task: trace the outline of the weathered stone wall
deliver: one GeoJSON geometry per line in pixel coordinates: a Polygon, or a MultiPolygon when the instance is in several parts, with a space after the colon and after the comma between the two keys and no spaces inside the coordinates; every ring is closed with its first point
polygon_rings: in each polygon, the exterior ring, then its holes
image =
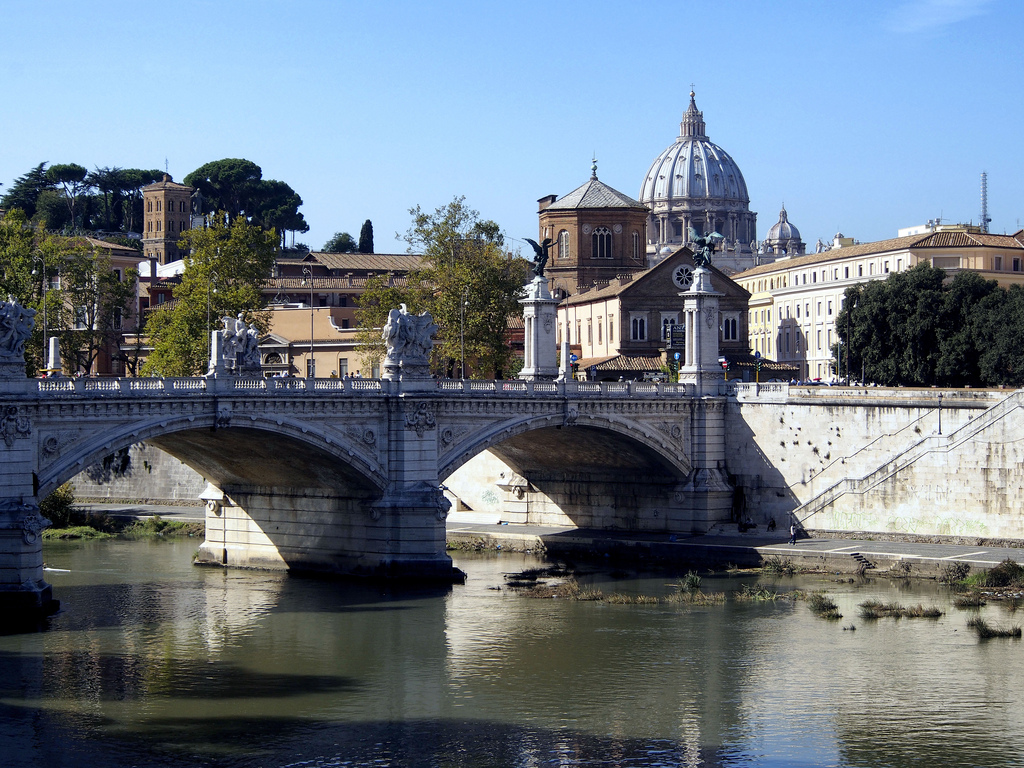
{"type": "Polygon", "coordinates": [[[121,456],[114,454],[109,465],[98,464],[72,478],[76,497],[80,500],[93,500],[130,501],[164,504],[199,504],[198,496],[206,486],[206,481],[201,475],[184,463],[153,446],[139,442],[129,448],[127,467],[122,471],[121,456]]]}
{"type": "MultiPolygon", "coordinates": [[[[795,510],[805,528],[865,531],[893,531],[933,535],[959,535],[971,530],[978,534],[1024,538],[1024,517],[994,525],[979,525],[999,498],[998,488],[1006,485],[1005,478],[992,483],[978,482],[981,474],[957,480],[957,473],[985,463],[993,475],[1018,474],[1004,444],[1014,427],[1011,420],[995,415],[1002,426],[993,425],[975,439],[948,444],[941,456],[933,458],[934,470],[909,470],[892,463],[938,436],[938,392],[934,390],[844,390],[791,388],[787,398],[730,401],[727,414],[728,438],[726,465],[731,480],[741,490],[745,515],[758,524],[774,517],[779,525],[788,525],[789,514],[795,510]],[[880,470],[889,466],[891,491],[865,488],[830,506],[827,513],[801,507],[880,470]],[[964,505],[954,501],[957,489],[970,484],[973,502],[966,518],[964,505]],[[895,497],[896,486],[904,489],[895,497]]],[[[1012,393],[1004,391],[943,390],[941,439],[970,428],[971,422],[1012,393]]]]}

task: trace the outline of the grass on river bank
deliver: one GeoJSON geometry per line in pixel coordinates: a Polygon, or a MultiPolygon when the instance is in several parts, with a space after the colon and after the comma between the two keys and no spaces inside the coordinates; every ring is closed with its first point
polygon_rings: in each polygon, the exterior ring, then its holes
{"type": "Polygon", "coordinates": [[[43,538],[51,540],[88,539],[167,537],[178,536],[188,537],[205,535],[204,523],[166,520],[157,515],[138,520],[116,519],[104,513],[88,513],[75,506],[74,486],[67,482],[45,498],[40,505],[40,512],[52,525],[42,533],[43,538]]]}

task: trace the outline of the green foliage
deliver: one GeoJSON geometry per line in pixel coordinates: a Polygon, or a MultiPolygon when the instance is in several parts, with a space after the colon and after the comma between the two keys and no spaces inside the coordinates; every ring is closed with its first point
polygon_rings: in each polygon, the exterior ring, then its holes
{"type": "Polygon", "coordinates": [[[183,232],[179,241],[182,251],[191,251],[181,282],[174,290],[171,305],[154,313],[146,327],[154,349],[143,368],[145,375],[190,376],[204,373],[208,366],[209,331],[219,327],[222,316],[233,317],[240,313],[264,334],[269,326],[269,313],[261,311],[265,304],[261,288],[272,272],[276,252],[277,236],[273,229],[267,232],[238,216],[228,225],[223,214],[212,218],[208,227],[183,232]]]}
{"type": "Polygon", "coordinates": [[[892,274],[886,279],[847,288],[836,326],[841,343],[835,350],[844,357],[839,362],[845,371],[847,349],[852,375],[885,386],[1019,386],[1024,384],[1024,350],[1018,342],[1024,332],[1024,288],[1015,285],[1006,290],[972,272],[964,271],[946,283],[944,271],[922,263],[910,271],[892,274]]]}
{"type": "MultiPolygon", "coordinates": [[[[518,301],[527,277],[528,263],[503,250],[503,238],[496,223],[479,219],[479,213],[465,205],[465,197],[456,197],[447,205],[427,214],[417,206],[410,210],[412,224],[404,237],[410,253],[422,253],[426,266],[409,276],[401,301],[431,313],[440,330],[434,350],[435,367],[457,374],[464,344],[467,369],[478,376],[504,376],[514,373],[514,355],[507,341],[508,318],[520,312],[518,301]]],[[[396,297],[364,294],[359,307],[374,306],[374,312],[361,315],[360,326],[373,321],[379,328],[388,310],[398,304],[385,305],[396,297]]]]}
{"type": "Polygon", "coordinates": [[[274,180],[263,180],[261,167],[246,159],[228,158],[207,163],[186,176],[183,183],[198,189],[204,197],[204,212],[225,211],[232,220],[243,215],[252,223],[260,225],[266,230],[275,229],[283,235],[285,231],[307,232],[309,228],[298,208],[302,205],[302,198],[286,183],[274,180]]]}
{"type": "Polygon", "coordinates": [[[109,256],[96,251],[80,239],[71,239],[68,250],[63,254],[60,266],[60,289],[48,291],[47,302],[51,329],[61,329],[60,340],[62,360],[72,361],[84,371],[89,371],[103,349],[119,349],[122,335],[132,310],[136,293],[137,271],[129,270],[120,280],[111,267],[109,256]]]}
{"type": "Polygon", "coordinates": [[[974,629],[980,639],[1001,638],[1021,638],[1022,634],[1021,626],[1013,626],[1008,628],[998,627],[989,624],[983,619],[979,617],[975,617],[968,620],[967,625],[968,628],[974,629]]]}
{"type": "Polygon", "coordinates": [[[985,578],[985,585],[991,587],[1009,587],[1020,588],[1024,587],[1024,566],[1009,558],[1007,558],[996,566],[988,571],[985,578]]]}
{"type": "Polygon", "coordinates": [[[65,361],[80,359],[82,366],[91,366],[99,350],[108,344],[116,348],[120,333],[115,328],[115,317],[127,318],[135,297],[135,274],[131,271],[119,282],[110,268],[109,257],[98,253],[81,238],[71,238],[50,234],[40,226],[31,226],[22,210],[13,210],[0,221],[0,293],[14,297],[23,305],[37,310],[35,329],[26,346],[27,372],[32,375],[44,366],[43,322],[45,317],[48,333],[60,331],[62,351],[65,361]],[[59,273],[60,288],[48,287],[59,273]]]}
{"type": "Polygon", "coordinates": [[[371,220],[367,219],[363,224],[360,231],[358,246],[358,253],[370,254],[374,253],[373,228],[371,220]]]}
{"type": "Polygon", "coordinates": [[[12,183],[7,192],[0,200],[0,206],[9,212],[16,208],[22,210],[28,219],[32,219],[36,213],[36,205],[39,195],[45,190],[53,188],[53,184],[47,177],[46,162],[42,162],[12,183]]]}
{"type": "Polygon", "coordinates": [[[842,618],[842,615],[839,611],[838,606],[832,599],[822,592],[815,592],[808,597],[808,605],[811,611],[820,617],[831,620],[837,620],[842,618]]]}
{"type": "Polygon", "coordinates": [[[75,501],[74,486],[69,482],[60,486],[40,502],[39,507],[41,515],[51,522],[55,528],[66,528],[73,520],[75,510],[74,505],[75,501]]]}
{"type": "Polygon", "coordinates": [[[347,232],[337,232],[323,247],[323,251],[329,253],[353,253],[357,252],[357,244],[353,237],[347,232]]]}
{"type": "Polygon", "coordinates": [[[68,210],[70,223],[72,227],[78,226],[79,222],[76,213],[77,200],[91,187],[87,180],[88,172],[86,168],[73,162],[69,164],[56,164],[49,167],[46,172],[47,180],[52,184],[62,189],[68,210]]]}

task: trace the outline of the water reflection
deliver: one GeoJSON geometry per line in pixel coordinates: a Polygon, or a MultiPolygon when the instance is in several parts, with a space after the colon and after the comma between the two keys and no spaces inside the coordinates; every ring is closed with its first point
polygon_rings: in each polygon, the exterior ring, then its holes
{"type": "MultiPolygon", "coordinates": [[[[504,589],[504,573],[538,565],[533,557],[513,555],[461,557],[456,564],[470,575],[465,585],[448,590],[392,590],[370,585],[191,567],[193,544],[118,542],[48,547],[47,562],[70,572],[50,576],[65,608],[47,633],[0,638],[0,750],[4,766],[68,765],[361,766],[813,766],[1022,765],[1022,644],[1008,641],[981,643],[965,629],[965,618],[934,583],[884,581],[836,584],[813,578],[782,579],[779,588],[828,588],[845,617],[838,623],[817,619],[802,602],[728,603],[719,606],[637,605],[526,599],[504,589]],[[856,605],[866,598],[938,605],[948,613],[938,620],[862,621],[856,605]]],[[[666,576],[612,578],[598,571],[582,577],[586,587],[653,594],[671,592],[666,576]]],[[[707,591],[736,590],[735,577],[706,577],[707,591]]],[[[992,605],[986,614],[1004,625],[1014,618],[992,605]]]]}

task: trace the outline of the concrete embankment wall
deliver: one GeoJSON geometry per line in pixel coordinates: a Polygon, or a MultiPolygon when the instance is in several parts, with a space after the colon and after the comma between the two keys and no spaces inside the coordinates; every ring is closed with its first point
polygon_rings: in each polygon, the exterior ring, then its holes
{"type": "Polygon", "coordinates": [[[787,525],[794,510],[806,529],[870,532],[896,532],[919,535],[1024,538],[1024,514],[1007,501],[1021,498],[1022,477],[1013,435],[1020,427],[1017,410],[985,412],[1017,394],[1001,390],[942,390],[940,438],[938,390],[790,388],[788,396],[775,402],[751,399],[731,401],[727,413],[728,445],[726,470],[743,495],[745,513],[754,522],[763,523],[773,516],[780,526],[787,525]],[[980,432],[970,425],[980,417],[986,425],[980,432]],[[950,437],[970,433],[972,439],[950,437]]]}
{"type": "Polygon", "coordinates": [[[76,498],[80,500],[129,501],[144,503],[161,503],[179,505],[193,504],[200,505],[198,497],[207,486],[203,477],[181,461],[154,447],[143,443],[132,445],[128,452],[127,463],[117,454],[113,455],[108,462],[91,467],[72,479],[76,498]]]}

